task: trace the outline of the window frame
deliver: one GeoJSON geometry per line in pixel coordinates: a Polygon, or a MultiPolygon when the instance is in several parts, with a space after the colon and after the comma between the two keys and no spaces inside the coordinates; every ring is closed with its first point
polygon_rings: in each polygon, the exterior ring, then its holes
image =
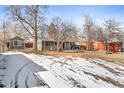
{"type": "Polygon", "coordinates": [[[22,40],[17,40],[13,40],[13,46],[16,47],[22,47],[22,42],[23,44],[22,40]],[[15,45],[15,41],[17,42],[17,45],[15,45]]]}

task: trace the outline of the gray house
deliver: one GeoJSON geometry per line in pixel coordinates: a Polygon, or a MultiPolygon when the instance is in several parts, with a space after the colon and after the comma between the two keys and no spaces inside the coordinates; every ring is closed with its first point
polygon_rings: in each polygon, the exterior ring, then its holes
{"type": "MultiPolygon", "coordinates": [[[[55,50],[57,49],[57,42],[53,40],[38,40],[37,47],[38,45],[38,50],[42,51],[42,50],[46,51],[55,50]]],[[[65,41],[67,42],[63,42],[63,44],[60,50],[71,50],[72,48],[75,44],[75,42],[65,41]]]]}
{"type": "Polygon", "coordinates": [[[11,38],[9,42],[9,49],[24,49],[25,47],[25,43],[24,39],[17,36],[18,37],[11,38]]]}
{"type": "Polygon", "coordinates": [[[119,43],[121,43],[121,50],[119,51],[124,52],[124,40],[123,40],[119,43]]]}
{"type": "Polygon", "coordinates": [[[119,36],[119,42],[121,42],[121,50],[119,51],[124,52],[124,32],[120,34],[122,35],[119,36]]]}

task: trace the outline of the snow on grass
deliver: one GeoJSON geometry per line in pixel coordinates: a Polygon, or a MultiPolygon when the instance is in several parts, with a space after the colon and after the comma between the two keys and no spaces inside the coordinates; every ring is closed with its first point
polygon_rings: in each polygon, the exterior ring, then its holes
{"type": "Polygon", "coordinates": [[[48,56],[33,54],[28,54],[16,52],[10,52],[6,53],[1,55],[3,56],[0,56],[0,67],[6,68],[4,69],[0,69],[0,84],[2,84],[6,87],[57,87],[58,84],[58,87],[69,87],[74,88],[72,87],[85,88],[91,88],[114,87],[124,87],[124,67],[118,64],[108,62],[98,59],[92,59],[90,58],[86,59],[78,57],[70,57],[72,56],[64,57],[58,57],[48,56]]]}
{"type": "Polygon", "coordinates": [[[102,62],[95,59],[87,59],[76,57],[57,57],[47,56],[43,56],[31,54],[27,56],[33,60],[33,61],[42,66],[48,70],[50,70],[52,74],[53,74],[59,79],[63,82],[67,84],[68,86],[73,87],[124,87],[124,75],[122,71],[124,70],[124,67],[117,64],[106,62],[102,61],[102,62]],[[120,69],[119,73],[117,75],[117,69],[120,69]],[[103,64],[105,65],[100,65],[103,64]],[[101,64],[98,64],[99,63],[101,64]]]}

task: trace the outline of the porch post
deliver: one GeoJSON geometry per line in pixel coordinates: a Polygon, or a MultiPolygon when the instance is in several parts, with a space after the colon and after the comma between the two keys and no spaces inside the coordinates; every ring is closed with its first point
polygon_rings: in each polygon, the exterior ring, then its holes
{"type": "Polygon", "coordinates": [[[25,41],[23,41],[24,47],[25,50],[25,41]]]}
{"type": "Polygon", "coordinates": [[[44,41],[44,52],[45,50],[45,39],[44,41]]]}
{"type": "Polygon", "coordinates": [[[71,44],[70,43],[72,42],[69,42],[69,51],[70,49],[71,44]]]}

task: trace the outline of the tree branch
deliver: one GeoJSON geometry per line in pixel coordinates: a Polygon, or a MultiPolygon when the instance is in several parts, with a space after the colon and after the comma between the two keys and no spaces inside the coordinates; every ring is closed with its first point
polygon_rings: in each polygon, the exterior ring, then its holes
{"type": "Polygon", "coordinates": [[[32,36],[34,35],[27,29],[27,28],[22,21],[23,20],[19,20],[22,25],[27,32],[32,36]]]}
{"type": "Polygon", "coordinates": [[[17,14],[16,15],[20,21],[21,20],[23,22],[25,22],[27,24],[34,30],[34,27],[27,21],[23,18],[17,14]]]}

